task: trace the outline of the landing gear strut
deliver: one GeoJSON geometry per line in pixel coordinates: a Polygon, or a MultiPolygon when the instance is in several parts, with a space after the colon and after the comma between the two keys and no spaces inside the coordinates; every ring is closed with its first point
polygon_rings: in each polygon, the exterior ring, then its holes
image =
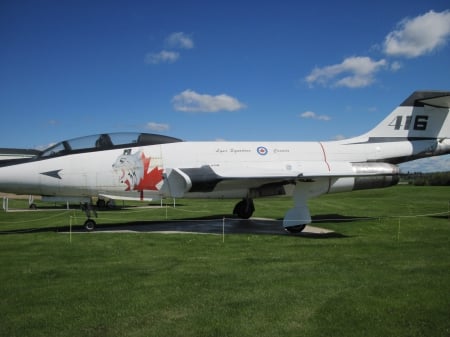
{"type": "Polygon", "coordinates": [[[307,224],[311,223],[311,217],[309,209],[307,203],[308,198],[315,196],[320,194],[323,190],[326,191],[328,187],[328,180],[322,180],[318,188],[312,189],[308,182],[298,182],[295,187],[293,195],[294,199],[294,207],[288,210],[284,217],[283,221],[283,225],[286,231],[290,233],[295,234],[302,232],[305,228],[307,224]]]}
{"type": "Polygon", "coordinates": [[[93,208],[91,203],[89,202],[85,202],[87,203],[82,204],[81,208],[85,211],[85,213],[88,219],[84,222],[84,226],[87,231],[93,231],[95,228],[96,223],[91,217],[93,214],[96,218],[97,217],[97,213],[95,209],[93,208]]]}
{"type": "Polygon", "coordinates": [[[255,209],[253,201],[251,198],[244,198],[236,204],[233,211],[233,214],[243,219],[247,219],[251,217],[255,209]]]}

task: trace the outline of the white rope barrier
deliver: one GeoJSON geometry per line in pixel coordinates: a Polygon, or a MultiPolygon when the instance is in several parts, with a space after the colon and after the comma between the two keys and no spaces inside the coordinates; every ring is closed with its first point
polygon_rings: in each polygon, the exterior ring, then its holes
{"type": "Polygon", "coordinates": [[[65,210],[60,213],[56,213],[51,216],[47,216],[33,219],[16,221],[6,220],[8,221],[0,221],[0,224],[22,224],[35,222],[47,220],[56,218],[60,216],[65,215],[70,212],[70,211],[65,210]]]}
{"type": "MultiPolygon", "coordinates": [[[[397,215],[370,217],[355,217],[329,218],[313,219],[312,223],[340,222],[361,221],[378,221],[398,219],[398,233],[397,237],[399,240],[400,230],[400,225],[401,219],[414,218],[420,218],[438,216],[448,216],[450,222],[450,201],[449,203],[449,209],[443,212],[409,215],[397,215]]],[[[77,216],[74,210],[66,210],[53,214],[33,219],[16,221],[10,220],[4,221],[0,221],[0,224],[23,224],[40,222],[65,216],[69,213],[72,213],[69,218],[69,225],[71,229],[73,225],[77,223],[77,218],[85,218],[82,216],[77,216]]],[[[152,219],[146,221],[195,222],[202,223],[213,222],[217,222],[219,219],[168,219],[168,213],[169,209],[173,211],[172,216],[174,212],[183,213],[195,214],[206,213],[210,213],[210,210],[194,210],[182,209],[179,207],[175,208],[171,206],[166,205],[165,210],[165,219],[152,219]]],[[[117,211],[105,211],[100,214],[105,215],[109,215],[114,214],[114,217],[101,217],[102,222],[105,221],[112,223],[117,223],[131,221],[141,221],[138,219],[130,219],[129,215],[136,215],[155,210],[161,210],[161,207],[153,208],[146,207],[138,210],[123,210],[126,214],[122,217],[118,217],[117,211]]],[[[225,222],[241,222],[247,219],[222,217],[223,236],[225,231],[225,222]]],[[[12,230],[11,233],[31,232],[40,230],[43,228],[29,228],[31,229],[17,230],[12,230]]],[[[249,221],[262,220],[277,221],[281,222],[283,220],[269,219],[260,219],[250,218],[249,221]]],[[[310,220],[299,219],[294,220],[288,220],[296,223],[307,222],[310,220]]],[[[8,233],[8,231],[2,231],[2,233],[8,233]]]]}
{"type": "MultiPolygon", "coordinates": [[[[441,212],[411,215],[394,215],[388,216],[366,217],[352,217],[332,218],[313,219],[312,223],[327,222],[338,222],[361,221],[367,221],[396,219],[415,218],[450,215],[450,211],[441,212]]],[[[5,221],[0,221],[0,224],[14,224],[38,222],[53,219],[62,216],[75,210],[65,210],[60,213],[54,214],[50,216],[41,217],[33,219],[16,221],[9,220],[5,221]]],[[[197,222],[216,222],[218,219],[166,219],[167,221],[188,222],[196,221],[197,222]]],[[[118,222],[130,220],[131,221],[140,221],[131,219],[128,217],[108,217],[102,216],[101,220],[118,222]]],[[[176,207],[176,212],[192,213],[196,214],[201,213],[210,213],[206,210],[202,211],[184,210],[176,207]]],[[[228,221],[244,221],[247,219],[223,217],[228,221]]],[[[288,221],[299,223],[309,221],[305,219],[293,219],[288,221]]],[[[136,214],[143,213],[149,210],[148,208],[147,210],[127,212],[129,216],[131,213],[136,214]]],[[[148,221],[163,221],[159,219],[152,219],[148,221]]],[[[110,213],[114,214],[114,212],[109,212],[107,211],[100,214],[105,214],[110,213]]],[[[263,219],[266,220],[281,221],[283,220],[269,219],[263,219]]],[[[255,220],[255,218],[251,218],[247,220],[255,220]]],[[[78,218],[75,214],[73,218],[78,218]]]]}

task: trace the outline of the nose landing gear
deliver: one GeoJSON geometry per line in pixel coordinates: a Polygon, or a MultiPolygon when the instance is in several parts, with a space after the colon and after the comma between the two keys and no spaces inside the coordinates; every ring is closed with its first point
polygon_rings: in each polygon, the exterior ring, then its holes
{"type": "Polygon", "coordinates": [[[87,202],[83,204],[82,205],[81,207],[84,211],[88,219],[84,222],[84,226],[87,231],[93,231],[95,228],[96,223],[92,218],[91,220],[92,215],[96,218],[97,218],[97,214],[96,210],[92,207],[92,203],[91,202],[87,202]]]}

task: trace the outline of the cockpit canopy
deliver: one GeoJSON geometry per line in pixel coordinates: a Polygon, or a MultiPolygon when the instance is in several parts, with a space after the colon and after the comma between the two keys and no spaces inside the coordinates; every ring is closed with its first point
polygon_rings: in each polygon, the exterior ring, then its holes
{"type": "Polygon", "coordinates": [[[121,148],[172,143],[181,142],[181,139],[156,134],[140,133],[105,133],[77,138],[60,142],[39,153],[39,158],[45,158],[50,157],[84,152],[97,151],[121,148]]]}

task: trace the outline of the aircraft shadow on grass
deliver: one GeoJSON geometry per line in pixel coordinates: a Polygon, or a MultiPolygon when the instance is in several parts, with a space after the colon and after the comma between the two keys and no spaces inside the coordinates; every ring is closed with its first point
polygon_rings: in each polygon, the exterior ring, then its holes
{"type": "MultiPolygon", "coordinates": [[[[227,234],[241,234],[286,235],[307,238],[323,239],[328,238],[344,238],[348,236],[323,228],[315,227],[325,225],[328,223],[340,223],[351,222],[359,220],[367,220],[371,218],[359,218],[334,214],[317,215],[312,217],[312,224],[306,227],[303,232],[294,235],[287,233],[282,225],[282,219],[253,218],[247,219],[242,219],[228,215],[219,214],[210,216],[171,220],[131,221],[120,223],[111,223],[97,224],[94,231],[100,233],[104,232],[127,233],[133,232],[142,233],[183,233],[214,234],[218,235],[227,234]]],[[[70,230],[74,233],[82,233],[88,231],[81,225],[73,225],[71,228],[65,224],[64,226],[58,226],[39,228],[29,228],[14,230],[0,231],[0,235],[11,234],[50,232],[68,233],[70,230]]]]}
{"type": "Polygon", "coordinates": [[[440,219],[448,219],[450,222],[450,211],[449,213],[440,215],[435,215],[431,216],[431,218],[440,219]]]}

